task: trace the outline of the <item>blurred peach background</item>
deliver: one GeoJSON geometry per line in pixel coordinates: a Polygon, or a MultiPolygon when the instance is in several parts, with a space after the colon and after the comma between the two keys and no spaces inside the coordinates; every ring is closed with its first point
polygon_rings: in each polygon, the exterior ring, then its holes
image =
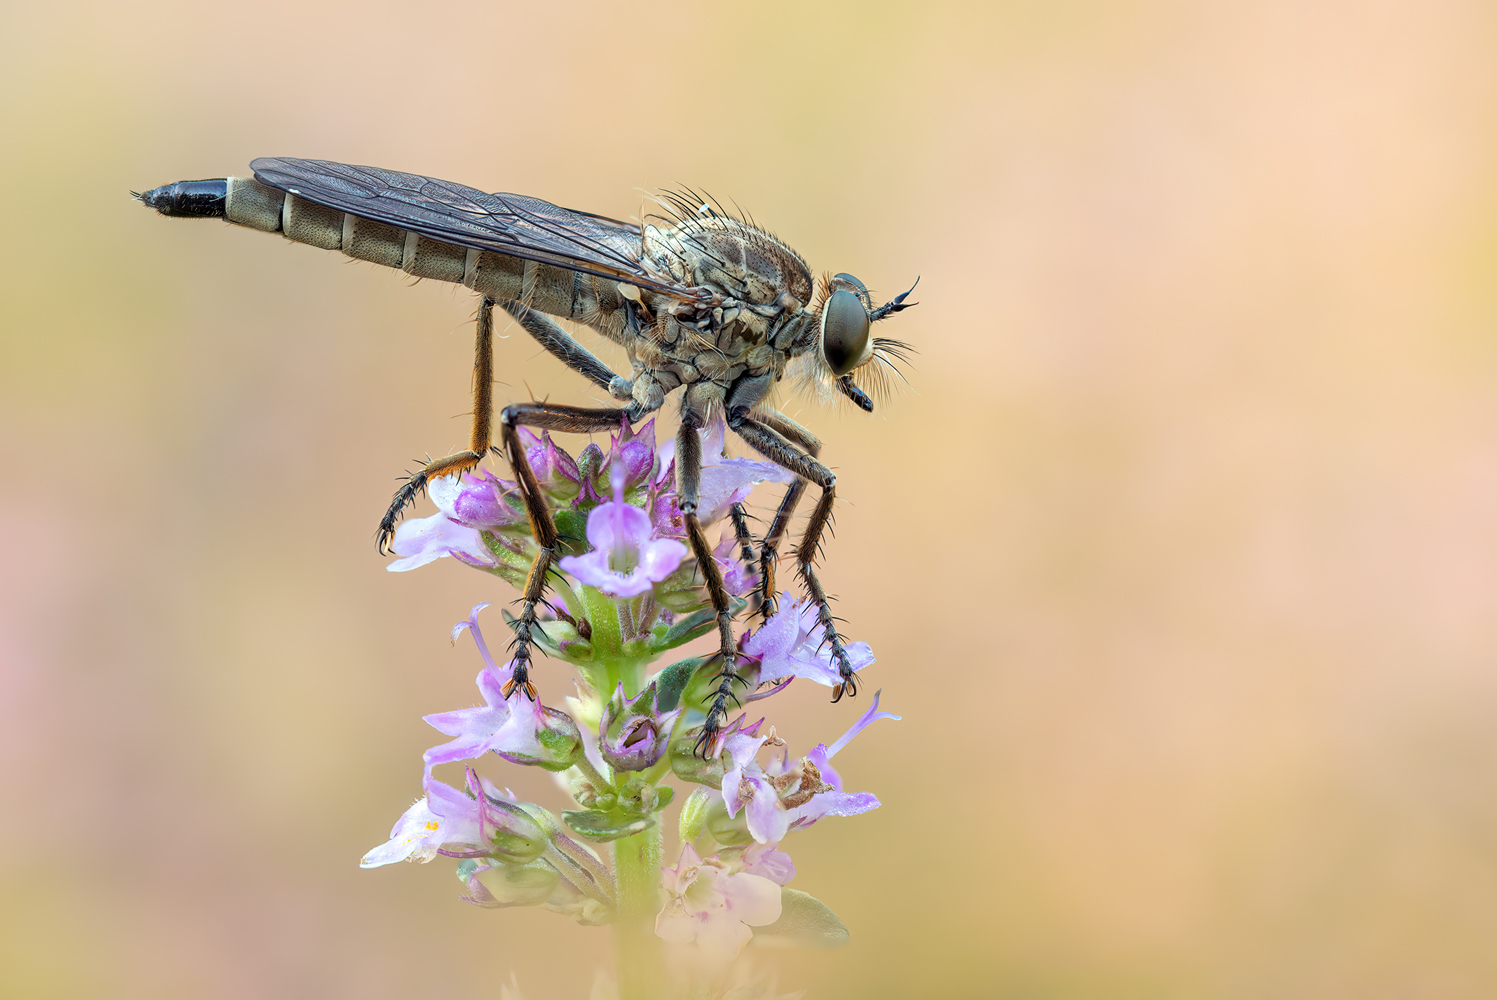
{"type": "MultiPolygon", "coordinates": [[[[791,411],[822,433],[846,500],[824,571],[852,630],[880,656],[868,677],[905,721],[873,728],[838,760],[850,782],[885,802],[869,817],[827,821],[788,842],[806,888],[839,910],[855,942],[840,953],[784,955],[781,984],[820,997],[1461,998],[1497,995],[1497,10],[1484,2],[849,4],[173,3],[165,1],[1,6],[0,457],[7,472],[0,610],[0,995],[51,998],[495,996],[512,971],[533,1000],[583,996],[609,936],[529,909],[488,913],[460,904],[450,864],[356,869],[417,792],[427,713],[472,704],[476,655],[446,637],[471,604],[513,595],[452,563],[387,575],[369,537],[398,471],[464,440],[473,302],[468,293],[232,227],[155,218],[126,193],[179,179],[242,174],[256,155],[296,155],[389,166],[628,217],[647,188],[686,182],[737,201],[824,271],[851,270],[887,298],[920,276],[919,306],[881,329],[919,348],[911,386],[871,417],[792,398],[791,411]]],[[[517,335],[501,344],[499,399],[590,400],[582,383],[517,335]]],[[[770,706],[797,745],[835,737],[864,706],[793,688],[770,706]]],[[[549,781],[525,774],[517,789],[559,806],[549,781]]]]}

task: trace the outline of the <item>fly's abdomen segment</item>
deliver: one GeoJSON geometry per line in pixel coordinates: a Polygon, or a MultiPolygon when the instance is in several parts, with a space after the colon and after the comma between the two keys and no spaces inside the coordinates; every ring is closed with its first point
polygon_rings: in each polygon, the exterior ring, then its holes
{"type": "Polygon", "coordinates": [[[192,181],[183,181],[170,184],[136,195],[140,201],[164,215],[177,217],[222,218],[225,214],[229,179],[220,178],[192,181]]]}
{"type": "Polygon", "coordinates": [[[216,218],[327,250],[336,250],[356,259],[402,270],[415,277],[459,283],[498,301],[518,300],[541,312],[586,322],[613,336],[624,328],[624,301],[615,283],[570,270],[491,251],[467,248],[335,209],[247,178],[233,177],[224,179],[177,182],[139,195],[141,201],[165,215],[184,217],[216,218]]]}

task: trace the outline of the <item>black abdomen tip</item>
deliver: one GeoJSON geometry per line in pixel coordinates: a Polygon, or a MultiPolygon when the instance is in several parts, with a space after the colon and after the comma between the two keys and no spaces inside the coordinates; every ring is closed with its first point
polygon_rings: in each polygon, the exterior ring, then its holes
{"type": "Polygon", "coordinates": [[[136,195],[141,202],[167,216],[207,218],[221,218],[225,216],[228,183],[226,178],[176,182],[136,195]]]}

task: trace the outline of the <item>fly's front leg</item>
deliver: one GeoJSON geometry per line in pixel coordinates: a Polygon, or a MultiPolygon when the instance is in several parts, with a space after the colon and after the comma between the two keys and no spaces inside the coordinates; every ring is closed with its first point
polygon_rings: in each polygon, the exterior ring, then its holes
{"type": "Polygon", "coordinates": [[[719,655],[722,665],[702,733],[696,744],[696,751],[705,756],[710,752],[727,713],[727,701],[739,702],[732,688],[734,681],[743,682],[736,672],[737,648],[733,635],[729,596],[722,575],[698,518],[697,509],[699,503],[702,462],[701,441],[697,431],[700,422],[689,412],[683,414],[683,420],[677,439],[678,483],[678,503],[684,518],[690,546],[705,580],[710,601],[715,612],[719,636],[719,655]]]}
{"type": "Polygon", "coordinates": [[[427,463],[421,470],[410,476],[396,493],[377,530],[377,547],[382,554],[389,552],[389,544],[405,508],[423,492],[432,479],[463,472],[478,465],[490,448],[491,440],[493,367],[493,298],[483,297],[478,312],[472,390],[472,423],[469,449],[427,463]]]}
{"type": "MultiPolygon", "coordinates": [[[[786,489],[760,550],[759,612],[766,620],[778,611],[777,602],[776,571],[778,564],[778,550],[788,530],[791,519],[805,489],[806,479],[798,478],[786,489]]],[[[812,459],[819,455],[821,443],[811,432],[784,415],[772,410],[761,415],[760,421],[803,449],[812,459]]]]}
{"type": "Polygon", "coordinates": [[[546,590],[548,576],[557,558],[558,532],[518,434],[518,427],[522,425],[557,431],[583,433],[616,428],[624,418],[633,422],[638,416],[633,406],[622,408],[583,408],[540,403],[508,405],[501,413],[500,424],[503,445],[517,480],[538,550],[530,568],[521,600],[521,611],[514,624],[515,636],[512,645],[513,675],[502,691],[506,698],[518,687],[534,700],[535,690],[528,677],[531,658],[532,635],[536,625],[536,609],[546,590]]]}
{"type": "MultiPolygon", "coordinates": [[[[729,425],[756,451],[800,477],[780,506],[786,521],[799,495],[794,488],[808,481],[821,487],[822,494],[796,550],[797,570],[818,610],[818,620],[823,629],[824,643],[830,646],[833,658],[837,664],[840,681],[834,692],[833,701],[856,694],[856,678],[842,638],[836,629],[826,593],[817,576],[814,567],[822,535],[831,522],[835,496],[835,473],[794,443],[782,431],[798,431],[814,442],[815,438],[783,415],[770,411],[761,421],[743,414],[730,414],[729,425]]],[[[777,513],[776,520],[781,536],[784,530],[777,513]]],[[[775,536],[776,527],[772,525],[770,536],[775,536]]]]}

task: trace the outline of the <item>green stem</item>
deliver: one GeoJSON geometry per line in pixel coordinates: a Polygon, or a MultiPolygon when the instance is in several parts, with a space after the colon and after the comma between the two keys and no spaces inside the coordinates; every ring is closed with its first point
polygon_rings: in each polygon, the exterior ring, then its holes
{"type": "Polygon", "coordinates": [[[618,897],[618,914],[615,927],[616,969],[620,1000],[658,1000],[665,995],[663,942],[654,933],[654,920],[660,906],[660,890],[663,832],[658,821],[650,829],[614,842],[615,866],[618,897]]]}
{"type": "Polygon", "coordinates": [[[581,755],[574,764],[591,783],[599,794],[613,789],[612,781],[597,770],[585,755],[581,755]]]}

